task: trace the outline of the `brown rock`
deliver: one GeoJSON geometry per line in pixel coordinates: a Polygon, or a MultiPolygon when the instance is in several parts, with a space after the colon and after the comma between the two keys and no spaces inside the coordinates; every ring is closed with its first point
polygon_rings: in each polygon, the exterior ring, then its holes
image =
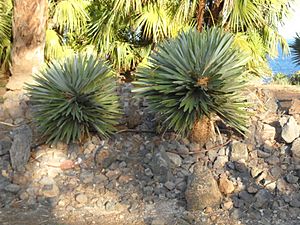
{"type": "Polygon", "coordinates": [[[208,168],[203,166],[199,163],[196,163],[194,167],[194,173],[190,176],[188,184],[185,195],[187,202],[187,206],[188,210],[202,210],[208,207],[215,207],[221,203],[222,195],[219,190],[218,185],[211,172],[208,168]]]}
{"type": "Polygon", "coordinates": [[[60,168],[62,170],[66,170],[74,168],[75,164],[72,160],[66,160],[62,162],[61,161],[60,168]]]}
{"type": "Polygon", "coordinates": [[[219,188],[222,193],[226,194],[226,195],[231,193],[233,192],[235,188],[233,182],[228,179],[226,175],[227,174],[223,174],[220,176],[219,183],[219,188]]]}
{"type": "Polygon", "coordinates": [[[300,99],[293,99],[291,104],[291,108],[290,106],[288,113],[291,115],[296,114],[300,114],[300,99]]]}

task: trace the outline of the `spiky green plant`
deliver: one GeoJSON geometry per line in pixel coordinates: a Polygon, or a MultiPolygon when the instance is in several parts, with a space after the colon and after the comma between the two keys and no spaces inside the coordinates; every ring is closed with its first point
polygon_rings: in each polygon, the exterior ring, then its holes
{"type": "Polygon", "coordinates": [[[300,34],[298,33],[297,32],[295,39],[294,37],[294,41],[290,46],[292,50],[291,53],[292,51],[292,58],[293,62],[297,64],[298,65],[300,65],[300,34]]]}
{"type": "Polygon", "coordinates": [[[239,93],[244,84],[241,76],[245,71],[246,65],[249,59],[248,55],[242,52],[233,45],[234,39],[232,34],[225,32],[218,28],[211,28],[201,33],[193,30],[180,34],[176,39],[172,39],[164,42],[158,46],[157,51],[151,54],[148,61],[148,65],[137,69],[137,81],[133,83],[137,86],[134,91],[147,99],[152,110],[161,114],[163,118],[163,123],[167,129],[171,128],[184,135],[188,135],[197,123],[203,118],[207,118],[211,119],[213,114],[217,115],[229,125],[241,132],[246,131],[247,114],[244,107],[246,106],[244,99],[239,93]]]}
{"type": "Polygon", "coordinates": [[[95,130],[103,138],[108,137],[115,130],[113,125],[116,125],[119,114],[119,109],[118,98],[115,92],[116,83],[111,70],[104,62],[92,55],[84,55],[78,54],[59,61],[52,61],[38,74],[34,76],[35,83],[27,86],[32,103],[34,107],[34,117],[41,134],[48,138],[47,143],[55,143],[59,141],[63,141],[67,143],[77,141],[89,134],[89,130],[95,130]]]}

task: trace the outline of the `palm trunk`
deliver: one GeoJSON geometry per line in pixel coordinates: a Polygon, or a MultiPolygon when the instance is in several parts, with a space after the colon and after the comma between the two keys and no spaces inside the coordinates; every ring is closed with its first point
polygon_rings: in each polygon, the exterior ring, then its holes
{"type": "Polygon", "coordinates": [[[215,24],[217,24],[219,18],[219,14],[221,10],[221,0],[215,0],[213,4],[211,9],[212,17],[211,19],[210,17],[209,25],[211,26],[215,24]]]}
{"type": "Polygon", "coordinates": [[[212,137],[214,133],[214,127],[211,118],[204,116],[202,118],[196,121],[193,128],[190,136],[190,140],[193,142],[199,143],[202,148],[212,137]]]}
{"type": "Polygon", "coordinates": [[[47,7],[47,0],[14,0],[13,19],[13,38],[12,59],[11,74],[12,74],[6,88],[13,90],[22,89],[25,82],[32,82],[32,73],[37,72],[44,61],[45,33],[46,35],[47,7]]]}
{"type": "Polygon", "coordinates": [[[197,30],[201,32],[203,28],[203,24],[204,16],[205,8],[206,0],[199,0],[198,6],[197,19],[197,30]]]}

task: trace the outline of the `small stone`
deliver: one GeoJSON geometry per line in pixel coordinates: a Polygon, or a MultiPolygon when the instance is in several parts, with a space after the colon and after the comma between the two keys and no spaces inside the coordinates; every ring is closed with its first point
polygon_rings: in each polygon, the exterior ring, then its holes
{"type": "Polygon", "coordinates": [[[118,180],[121,184],[125,184],[128,183],[133,180],[132,176],[126,175],[121,175],[118,179],[118,180]]]}
{"type": "Polygon", "coordinates": [[[283,124],[281,136],[285,141],[287,143],[292,143],[298,136],[299,138],[300,132],[299,127],[296,121],[292,115],[284,125],[283,124]]]}
{"type": "Polygon", "coordinates": [[[172,182],[171,181],[167,181],[164,185],[167,189],[172,190],[174,189],[176,185],[172,182]]]}
{"type": "Polygon", "coordinates": [[[27,200],[29,197],[28,193],[26,192],[22,192],[19,197],[21,200],[27,200]]]}
{"type": "Polygon", "coordinates": [[[251,168],[251,169],[250,173],[253,178],[257,177],[257,176],[263,172],[263,169],[255,167],[251,168]]]}
{"type": "Polygon", "coordinates": [[[257,193],[258,191],[258,189],[257,188],[253,186],[249,186],[247,189],[248,193],[253,194],[257,193]]]}
{"type": "Polygon", "coordinates": [[[268,203],[272,199],[272,195],[268,190],[262,189],[258,191],[255,196],[255,204],[254,204],[256,208],[260,208],[264,207],[264,205],[268,203]]]}
{"type": "Polygon", "coordinates": [[[78,194],[75,198],[76,201],[81,204],[86,204],[88,201],[88,197],[84,194],[78,194]]]}
{"type": "Polygon", "coordinates": [[[262,139],[263,141],[267,141],[268,140],[272,142],[272,140],[273,142],[276,134],[276,130],[275,127],[272,126],[268,124],[263,124],[262,135],[262,139]]]}
{"type": "Polygon", "coordinates": [[[270,171],[271,175],[276,179],[277,179],[281,176],[282,172],[282,169],[278,166],[274,166],[276,167],[272,167],[270,171]]]}
{"type": "Polygon", "coordinates": [[[190,143],[189,148],[191,152],[196,152],[200,151],[201,147],[200,148],[200,144],[194,143],[190,143]]]}
{"type": "Polygon", "coordinates": [[[10,141],[2,140],[0,140],[0,156],[7,154],[8,154],[12,144],[10,141]]]}
{"type": "Polygon", "coordinates": [[[296,198],[294,198],[289,202],[290,206],[298,208],[300,208],[300,200],[296,198]]]}
{"type": "Polygon", "coordinates": [[[189,149],[184,145],[178,145],[177,149],[178,153],[186,155],[189,153],[189,149]]]}
{"type": "Polygon", "coordinates": [[[228,201],[223,204],[223,208],[226,210],[228,210],[232,208],[233,206],[233,202],[230,200],[228,201]]]}
{"type": "Polygon", "coordinates": [[[165,220],[160,218],[158,218],[154,219],[151,223],[151,225],[165,225],[168,223],[165,223],[165,220]]]}
{"type": "Polygon", "coordinates": [[[108,201],[103,205],[105,206],[105,210],[108,211],[113,211],[114,210],[116,206],[116,202],[114,201],[108,201]]]}
{"type": "Polygon", "coordinates": [[[300,138],[297,138],[292,144],[291,150],[292,154],[293,157],[296,158],[300,158],[300,138]]]}
{"type": "Polygon", "coordinates": [[[153,176],[152,170],[150,168],[146,168],[145,171],[145,175],[151,177],[153,176]]]}
{"type": "Polygon", "coordinates": [[[257,150],[257,156],[261,158],[267,158],[271,156],[271,154],[267,152],[261,150],[257,150]]]}
{"type": "Polygon", "coordinates": [[[239,194],[239,198],[243,200],[248,203],[251,203],[253,200],[253,196],[247,192],[245,191],[241,191],[239,194]]]}
{"type": "Polygon", "coordinates": [[[247,145],[244,143],[236,141],[233,141],[231,145],[231,151],[230,160],[233,161],[245,160],[246,162],[248,159],[248,152],[247,145]]]}
{"type": "Polygon", "coordinates": [[[53,183],[54,184],[44,185],[41,191],[43,196],[49,198],[55,197],[59,195],[60,191],[57,185],[53,183]]]}
{"type": "Polygon", "coordinates": [[[60,167],[61,170],[66,170],[71,169],[75,167],[75,163],[71,160],[63,160],[65,161],[61,162],[60,167]]]}
{"type": "Polygon", "coordinates": [[[100,184],[105,182],[109,179],[103,174],[102,173],[95,175],[94,180],[95,184],[100,184]]]}
{"type": "Polygon", "coordinates": [[[219,188],[222,193],[226,194],[226,195],[231,193],[233,192],[235,188],[233,182],[228,179],[226,175],[227,174],[223,174],[220,176],[219,183],[219,188]]]}
{"type": "Polygon", "coordinates": [[[177,167],[181,166],[182,162],[182,158],[178,155],[174,153],[170,152],[168,152],[166,153],[171,162],[177,167]]]}
{"type": "Polygon", "coordinates": [[[265,159],[266,162],[271,165],[275,165],[279,163],[280,161],[278,157],[274,155],[271,156],[265,159]]]}
{"type": "Polygon", "coordinates": [[[127,165],[125,161],[122,161],[119,165],[120,168],[125,168],[127,165]]]}
{"type": "Polygon", "coordinates": [[[94,175],[95,174],[91,171],[87,170],[83,170],[80,175],[80,180],[85,184],[93,183],[94,175]]]}
{"type": "Polygon", "coordinates": [[[10,184],[6,186],[5,189],[7,191],[12,193],[16,193],[20,191],[19,190],[22,188],[18,185],[14,184],[10,184]]]}
{"type": "Polygon", "coordinates": [[[286,177],[287,182],[292,184],[296,184],[297,183],[299,178],[298,177],[293,175],[294,174],[288,174],[286,177]]]}

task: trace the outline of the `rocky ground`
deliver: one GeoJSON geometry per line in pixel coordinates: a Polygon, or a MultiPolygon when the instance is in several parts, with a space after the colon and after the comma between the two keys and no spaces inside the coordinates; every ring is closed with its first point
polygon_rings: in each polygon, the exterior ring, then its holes
{"type": "Polygon", "coordinates": [[[250,101],[254,103],[253,114],[250,125],[250,134],[245,138],[238,136],[219,123],[220,134],[203,149],[197,144],[193,143],[170,132],[158,135],[153,115],[147,112],[145,101],[132,98],[131,85],[125,84],[120,87],[121,98],[125,115],[120,122],[119,132],[108,140],[101,140],[95,135],[82,145],[72,144],[68,146],[60,143],[56,146],[43,145],[32,127],[28,100],[24,94],[7,92],[0,110],[1,123],[0,144],[0,224],[18,225],[29,224],[110,224],[114,225],[131,224],[167,225],[171,224],[186,225],[234,224],[249,225],[267,224],[293,225],[300,224],[300,131],[299,127],[300,121],[300,91],[283,97],[276,91],[265,88],[254,88],[247,91],[250,101]]]}

